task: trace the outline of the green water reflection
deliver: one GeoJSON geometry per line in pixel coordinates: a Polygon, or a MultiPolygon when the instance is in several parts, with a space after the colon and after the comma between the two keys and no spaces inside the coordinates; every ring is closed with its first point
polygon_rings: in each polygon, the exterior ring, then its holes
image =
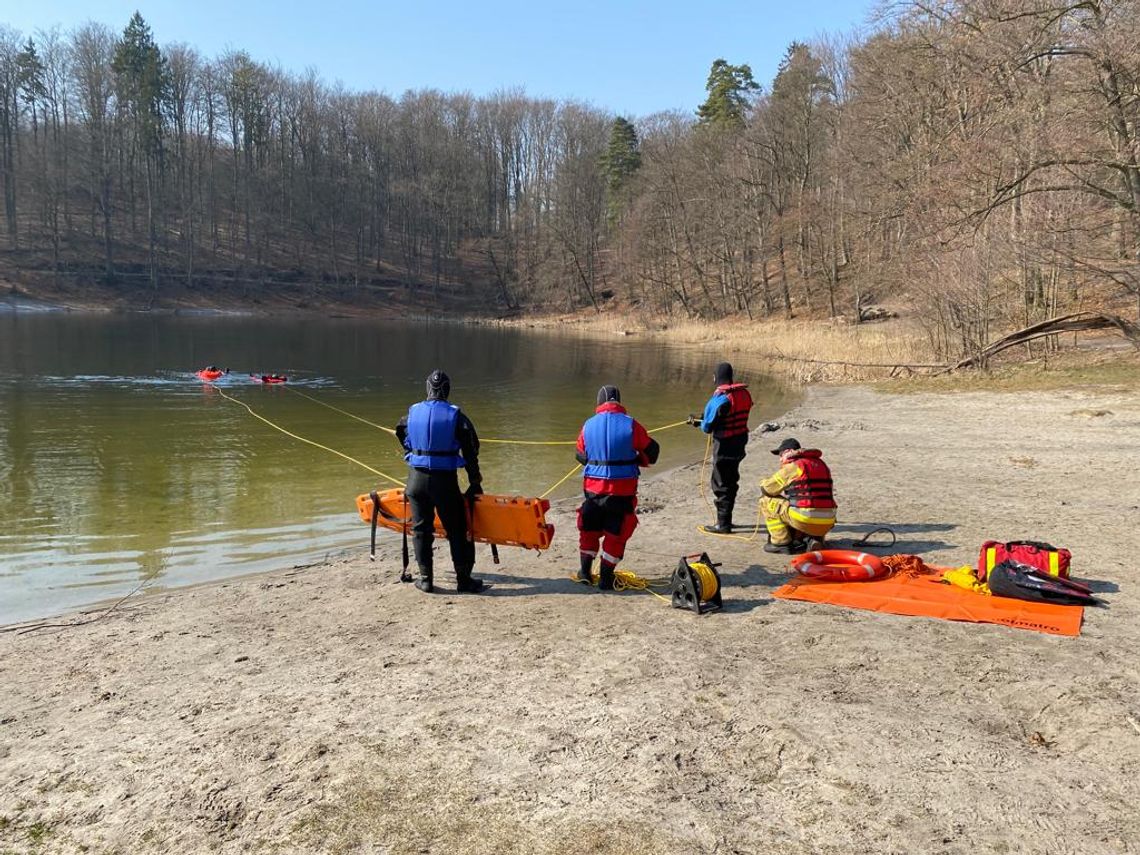
{"type": "MultiPolygon", "coordinates": [[[[343,320],[0,314],[0,623],[46,614],[128,592],[143,579],[158,585],[181,585],[306,561],[365,544],[366,530],[356,519],[352,498],[383,483],[352,464],[277,433],[194,378],[193,369],[212,363],[233,369],[219,387],[291,431],[336,448],[402,480],[406,467],[392,437],[292,393],[296,390],[381,424],[392,425],[423,392],[423,379],[433,367],[443,367],[453,378],[452,399],[470,415],[482,437],[573,440],[602,383],[617,383],[632,414],[649,428],[674,422],[700,407],[710,390],[712,356],[634,339],[594,342],[570,336],[470,326],[383,323],[343,320]],[[290,375],[289,387],[263,387],[248,381],[250,371],[278,371],[290,375]]],[[[538,494],[560,478],[574,463],[570,448],[487,445],[482,456],[487,491],[538,494]]],[[[686,427],[660,434],[663,469],[697,459],[704,448],[701,435],[686,427]]],[[[787,408],[788,391],[754,372],[743,372],[759,404],[752,424],[787,408]]],[[[572,496],[580,486],[573,478],[555,495],[572,496]]]]}

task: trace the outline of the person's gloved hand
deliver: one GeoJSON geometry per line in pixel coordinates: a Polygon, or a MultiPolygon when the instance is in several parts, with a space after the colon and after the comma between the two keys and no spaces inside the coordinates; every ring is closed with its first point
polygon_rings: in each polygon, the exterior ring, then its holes
{"type": "Polygon", "coordinates": [[[483,494],[483,489],[481,483],[471,483],[465,492],[465,497],[469,500],[473,499],[477,496],[483,494]]]}
{"type": "Polygon", "coordinates": [[[700,428],[702,423],[701,419],[697,416],[690,413],[686,421],[689,425],[700,428]]]}

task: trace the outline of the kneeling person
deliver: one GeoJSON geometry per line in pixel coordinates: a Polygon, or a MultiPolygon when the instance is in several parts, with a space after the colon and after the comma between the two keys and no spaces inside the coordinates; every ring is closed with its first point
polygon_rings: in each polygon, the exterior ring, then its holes
{"type": "Polygon", "coordinates": [[[482,581],[471,577],[476,556],[474,542],[469,538],[467,512],[464,495],[459,488],[457,469],[465,468],[470,483],[465,497],[469,500],[482,493],[482,480],[478,462],[479,441],[470,419],[456,406],[448,402],[451,381],[446,373],[436,369],[427,379],[427,399],[411,406],[407,416],[396,426],[396,436],[405,448],[409,471],[405,493],[413,515],[413,546],[419,573],[415,586],[426,593],[433,592],[433,557],[434,521],[437,511],[447,536],[459,592],[476,593],[483,589],[482,581]]]}
{"type": "Polygon", "coordinates": [[[580,581],[592,582],[592,565],[601,550],[601,561],[598,588],[612,591],[616,566],[624,555],[626,544],[638,523],[636,513],[638,480],[641,467],[655,464],[659,455],[659,444],[651,438],[645,428],[628,414],[620,402],[620,391],[615,386],[603,386],[598,393],[595,415],[585,422],[578,438],[576,458],[584,465],[584,500],[578,512],[581,566],[578,576],[580,581]]]}
{"type": "Polygon", "coordinates": [[[802,535],[808,539],[821,541],[835,525],[837,505],[834,500],[831,474],[818,449],[802,449],[798,440],[791,438],[784,440],[772,453],[780,456],[781,468],[761,483],[763,516],[770,540],[764,547],[765,551],[775,553],[793,553],[802,549],[802,535]]]}

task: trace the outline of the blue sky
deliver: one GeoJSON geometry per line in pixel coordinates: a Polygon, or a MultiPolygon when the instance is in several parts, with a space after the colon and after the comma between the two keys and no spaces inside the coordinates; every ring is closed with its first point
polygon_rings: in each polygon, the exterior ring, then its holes
{"type": "Polygon", "coordinates": [[[510,0],[435,0],[426,3],[355,0],[277,0],[0,0],[0,22],[26,33],[57,24],[67,29],[87,20],[98,20],[120,31],[137,7],[163,44],[180,40],[213,57],[228,48],[245,49],[256,59],[298,71],[312,67],[327,81],[341,80],[350,90],[375,89],[397,95],[408,89],[429,88],[486,94],[500,88],[523,86],[529,95],[580,99],[633,117],[670,109],[693,111],[703,98],[708,68],[717,57],[751,65],[755,76],[766,88],[789,41],[808,40],[824,32],[864,30],[877,0],[731,0],[659,0],[655,2],[553,2],[510,0]]]}

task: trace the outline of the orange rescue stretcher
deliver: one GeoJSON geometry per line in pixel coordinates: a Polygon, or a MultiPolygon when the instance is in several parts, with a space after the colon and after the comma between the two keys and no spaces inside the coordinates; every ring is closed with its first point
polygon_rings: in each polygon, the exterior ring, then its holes
{"type": "MultiPolygon", "coordinates": [[[[516,546],[530,549],[545,550],[551,545],[555,527],[545,521],[545,514],[550,508],[549,500],[516,496],[481,494],[469,503],[469,521],[473,540],[494,545],[516,546]]],[[[396,488],[357,496],[356,505],[362,521],[406,534],[412,532],[412,514],[410,506],[405,499],[403,489],[396,488]]],[[[437,514],[434,521],[434,529],[437,537],[445,537],[445,531],[437,514]]]]}

